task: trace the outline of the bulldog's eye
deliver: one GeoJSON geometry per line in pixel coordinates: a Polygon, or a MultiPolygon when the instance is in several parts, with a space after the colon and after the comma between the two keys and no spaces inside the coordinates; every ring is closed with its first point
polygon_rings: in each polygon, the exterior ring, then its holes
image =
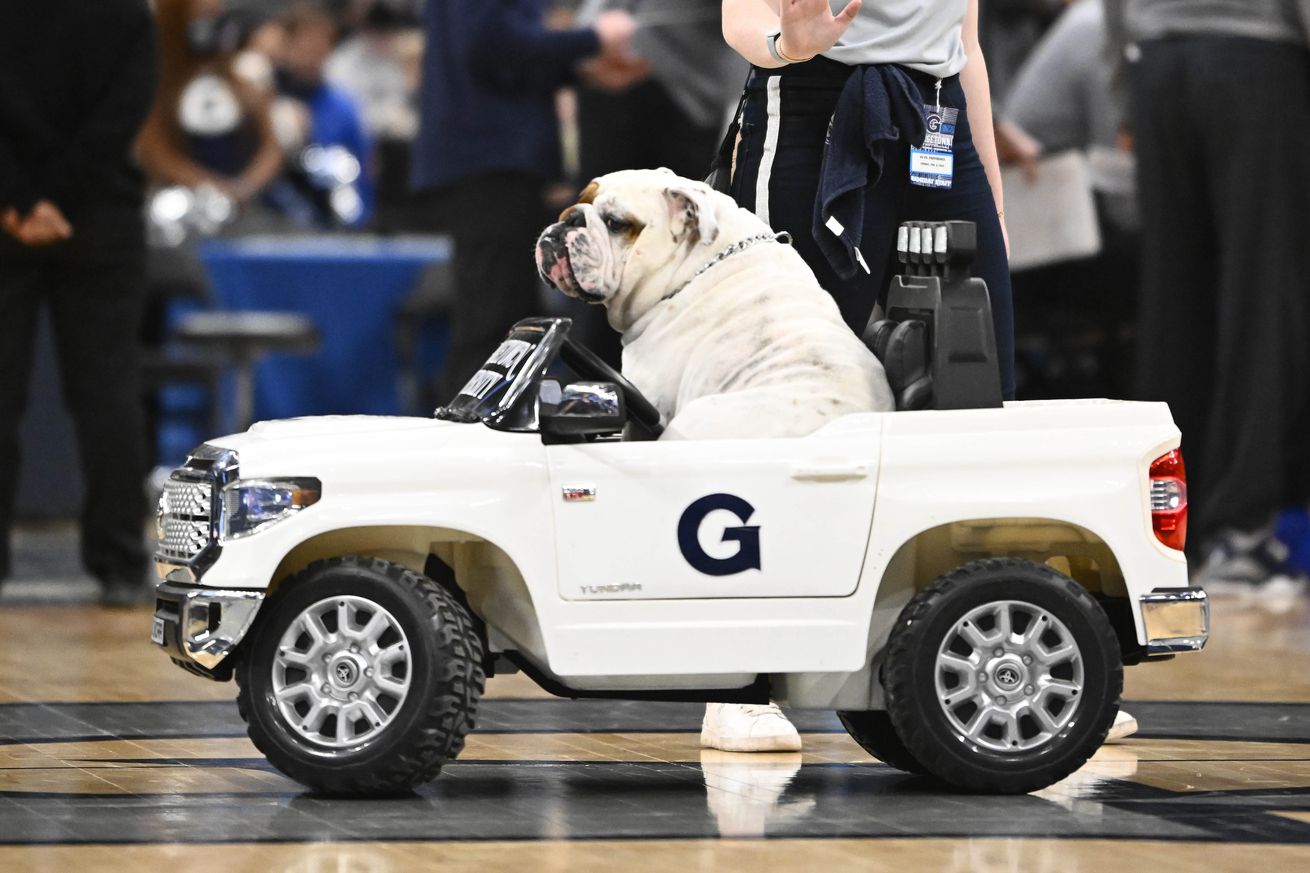
{"type": "Polygon", "coordinates": [[[612,233],[617,234],[622,233],[628,230],[633,226],[632,222],[616,216],[611,215],[603,217],[604,223],[607,229],[612,233]]]}

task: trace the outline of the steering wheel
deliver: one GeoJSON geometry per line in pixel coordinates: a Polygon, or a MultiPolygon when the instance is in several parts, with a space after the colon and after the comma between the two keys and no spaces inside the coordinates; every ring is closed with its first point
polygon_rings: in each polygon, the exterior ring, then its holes
{"type": "Polygon", "coordinates": [[[628,379],[585,346],[567,339],[560,351],[560,358],[582,378],[614,383],[618,386],[624,397],[631,422],[641,434],[641,439],[653,440],[658,438],[664,430],[659,411],[628,379]]]}

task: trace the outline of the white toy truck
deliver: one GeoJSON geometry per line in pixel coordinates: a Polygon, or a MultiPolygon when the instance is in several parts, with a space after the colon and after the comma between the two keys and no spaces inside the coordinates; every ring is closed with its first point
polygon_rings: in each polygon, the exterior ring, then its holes
{"type": "Polygon", "coordinates": [[[906,271],[891,293],[890,318],[871,332],[902,406],[935,408],[851,415],[802,438],[658,441],[659,413],[619,374],[569,338],[567,318],[520,322],[458,397],[433,418],[326,417],[264,423],[201,446],[167,483],[159,508],[158,587],[152,638],[180,666],[214,680],[238,679],[238,704],[254,742],[280,771],[320,792],[367,795],[405,790],[431,779],[462,748],[488,674],[519,670],[561,696],[687,701],[776,702],[792,707],[835,710],[855,741],[887,764],[975,792],[1026,792],[1044,787],[1077,770],[1102,742],[1118,708],[1124,665],[1203,648],[1209,623],[1205,592],[1189,587],[1182,543],[1188,505],[1178,432],[1165,405],[1104,400],[1000,403],[984,383],[982,408],[950,408],[952,362],[995,361],[987,319],[978,344],[945,311],[969,312],[968,287],[939,249],[932,265],[930,227],[906,271]],[[928,291],[937,296],[921,308],[897,306],[928,291]]]}

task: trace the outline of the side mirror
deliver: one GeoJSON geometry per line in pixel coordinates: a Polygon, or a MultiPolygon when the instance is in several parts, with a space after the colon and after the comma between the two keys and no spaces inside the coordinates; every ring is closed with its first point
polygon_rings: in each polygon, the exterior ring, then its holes
{"type": "Polygon", "coordinates": [[[543,380],[540,384],[538,400],[540,431],[544,436],[567,440],[583,437],[616,434],[622,431],[627,421],[627,412],[622,391],[616,384],[608,382],[575,382],[562,386],[555,380],[543,380]]]}

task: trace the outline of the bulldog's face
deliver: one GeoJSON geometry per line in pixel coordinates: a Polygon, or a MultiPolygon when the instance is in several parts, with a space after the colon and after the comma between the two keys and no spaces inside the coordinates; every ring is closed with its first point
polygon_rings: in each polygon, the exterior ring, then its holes
{"type": "Polygon", "coordinates": [[[579,202],[565,210],[559,221],[543,231],[536,246],[536,262],[541,277],[571,297],[607,306],[610,323],[621,332],[659,301],[713,252],[724,210],[737,209],[729,197],[713,192],[707,185],[676,176],[667,170],[632,170],[609,174],[592,181],[581,194],[579,202]]]}

